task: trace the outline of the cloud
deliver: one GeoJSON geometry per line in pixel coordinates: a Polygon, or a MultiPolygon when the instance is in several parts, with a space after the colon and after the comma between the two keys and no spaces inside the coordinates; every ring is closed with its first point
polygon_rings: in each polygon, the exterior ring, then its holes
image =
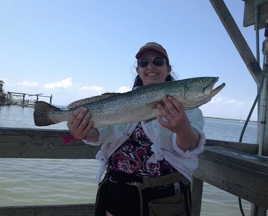
{"type": "Polygon", "coordinates": [[[117,92],[120,93],[122,93],[127,92],[131,90],[130,88],[125,86],[121,86],[117,92]]]}
{"type": "Polygon", "coordinates": [[[14,82],[13,80],[11,81],[8,79],[4,79],[6,78],[2,79],[0,79],[4,81],[4,87],[16,87],[21,86],[20,83],[21,82],[14,82]]]}
{"type": "Polygon", "coordinates": [[[68,78],[59,82],[55,82],[49,83],[44,85],[44,87],[49,89],[58,88],[67,88],[72,87],[73,83],[72,85],[72,78],[70,78],[72,77],[68,78]]]}
{"type": "Polygon", "coordinates": [[[4,81],[4,88],[7,86],[15,86],[15,84],[12,85],[12,83],[10,83],[8,79],[4,78],[0,79],[3,81],[4,81]]]}
{"type": "Polygon", "coordinates": [[[79,88],[79,91],[82,91],[84,95],[85,94],[90,94],[88,95],[97,94],[102,94],[100,93],[104,92],[105,88],[100,86],[91,86],[89,87],[85,87],[79,88]]]}
{"type": "MultiPolygon", "coordinates": [[[[242,119],[246,119],[252,105],[251,101],[242,101],[244,102],[228,97],[219,97],[215,96],[211,101],[204,105],[200,107],[203,112],[204,116],[218,117],[225,118],[242,119]]],[[[255,109],[252,116],[251,120],[256,120],[256,109],[255,109]]]]}
{"type": "Polygon", "coordinates": [[[216,106],[226,107],[227,106],[240,106],[244,104],[244,102],[235,100],[236,99],[231,99],[227,97],[219,97],[215,96],[217,97],[212,98],[211,102],[208,103],[211,103],[216,106]]]}
{"type": "Polygon", "coordinates": [[[5,78],[4,78],[0,79],[3,81],[4,81],[5,85],[9,80],[5,78]]]}
{"type": "Polygon", "coordinates": [[[38,82],[34,82],[24,81],[20,83],[17,84],[28,87],[36,87],[40,84],[38,82]]]}

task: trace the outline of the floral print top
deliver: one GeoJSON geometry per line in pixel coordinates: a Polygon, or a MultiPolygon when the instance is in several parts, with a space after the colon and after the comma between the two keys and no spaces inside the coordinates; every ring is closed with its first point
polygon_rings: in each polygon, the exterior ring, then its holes
{"type": "Polygon", "coordinates": [[[153,144],[144,132],[140,121],[132,134],[126,142],[121,146],[111,155],[109,159],[108,166],[112,169],[130,174],[135,174],[140,177],[144,178],[149,177],[159,177],[159,176],[176,172],[176,169],[174,168],[164,159],[161,161],[157,161],[157,163],[148,163],[148,159],[154,154],[151,150],[150,146],[153,144]]]}

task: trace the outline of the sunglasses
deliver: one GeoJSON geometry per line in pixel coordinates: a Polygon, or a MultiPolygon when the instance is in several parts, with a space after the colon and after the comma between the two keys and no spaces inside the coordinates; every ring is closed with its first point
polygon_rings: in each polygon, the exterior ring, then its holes
{"type": "Polygon", "coordinates": [[[147,67],[150,62],[151,60],[152,62],[152,63],[156,66],[160,67],[161,65],[162,67],[165,61],[166,60],[162,57],[154,57],[152,58],[140,58],[138,61],[138,66],[142,68],[147,67]]]}

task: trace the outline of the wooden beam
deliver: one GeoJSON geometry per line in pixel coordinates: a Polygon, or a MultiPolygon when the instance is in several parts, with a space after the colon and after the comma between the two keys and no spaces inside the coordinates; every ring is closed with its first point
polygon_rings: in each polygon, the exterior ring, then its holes
{"type": "Polygon", "coordinates": [[[43,94],[44,93],[40,93],[38,94],[27,94],[25,95],[32,96],[39,96],[43,94]]]}
{"type": "Polygon", "coordinates": [[[235,142],[231,142],[218,140],[213,140],[207,139],[206,142],[206,146],[216,146],[225,148],[233,150],[238,151],[249,154],[253,155],[257,155],[258,153],[259,145],[257,144],[251,144],[235,142]]]}
{"type": "Polygon", "coordinates": [[[86,145],[83,141],[71,140],[71,144],[65,144],[63,140],[59,138],[63,135],[70,135],[69,130],[52,130],[44,129],[40,130],[36,129],[9,128],[8,128],[0,128],[0,158],[43,158],[66,159],[94,159],[97,152],[99,151],[100,147],[94,147],[90,145],[86,145]]]}
{"type": "Polygon", "coordinates": [[[210,0],[211,3],[218,15],[225,28],[233,42],[243,60],[251,74],[257,85],[259,85],[261,80],[262,74],[262,69],[261,69],[259,64],[253,54],[247,43],[235,22],[233,18],[228,9],[223,1],[224,0],[210,0]]]}
{"type": "Polygon", "coordinates": [[[8,92],[8,94],[22,94],[22,95],[27,93],[23,93],[13,92],[8,92]]]}
{"type": "MultiPolygon", "coordinates": [[[[0,127],[0,158],[43,158],[66,159],[94,159],[97,152],[99,151],[100,147],[95,147],[90,145],[86,145],[83,141],[71,140],[71,144],[65,144],[63,139],[58,138],[64,135],[70,135],[70,131],[66,130],[36,129],[22,128],[10,128],[0,127]]],[[[231,142],[214,140],[207,140],[207,146],[218,146],[227,148],[247,153],[254,155],[258,153],[258,145],[242,143],[231,142]]]]}
{"type": "Polygon", "coordinates": [[[0,216],[46,216],[50,215],[57,216],[93,216],[94,210],[94,204],[75,204],[73,205],[54,205],[34,206],[16,206],[4,207],[0,207],[0,216]]]}
{"type": "Polygon", "coordinates": [[[252,203],[254,203],[267,209],[268,207],[268,158],[258,156],[254,156],[244,153],[219,147],[208,146],[203,153],[198,156],[199,164],[198,169],[193,173],[193,177],[197,178],[212,185],[228,192],[243,199],[247,200],[252,203]]]}
{"type": "Polygon", "coordinates": [[[36,96],[41,95],[44,93],[34,94],[28,94],[24,93],[12,92],[8,92],[8,94],[19,94],[23,95],[36,96]]]}

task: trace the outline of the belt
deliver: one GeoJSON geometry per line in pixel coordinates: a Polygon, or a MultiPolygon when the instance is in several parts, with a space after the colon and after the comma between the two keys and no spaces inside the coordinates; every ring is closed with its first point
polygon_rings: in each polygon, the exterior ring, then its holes
{"type": "Polygon", "coordinates": [[[115,170],[111,169],[109,172],[110,175],[110,179],[113,181],[111,182],[124,184],[127,183],[131,183],[136,182],[141,183],[143,182],[143,178],[138,176],[135,174],[129,174],[115,170]]]}
{"type": "MultiPolygon", "coordinates": [[[[110,173],[110,177],[109,179],[112,183],[121,184],[126,184],[135,182],[139,183],[143,183],[143,178],[138,176],[134,174],[129,174],[115,170],[110,170],[109,173],[110,173]]],[[[183,193],[184,193],[184,185],[179,181],[176,182],[160,186],[150,187],[146,189],[147,191],[154,192],[154,193],[160,190],[161,191],[169,192],[170,196],[177,195],[183,193]]],[[[120,185],[119,188],[121,188],[120,185]]]]}

